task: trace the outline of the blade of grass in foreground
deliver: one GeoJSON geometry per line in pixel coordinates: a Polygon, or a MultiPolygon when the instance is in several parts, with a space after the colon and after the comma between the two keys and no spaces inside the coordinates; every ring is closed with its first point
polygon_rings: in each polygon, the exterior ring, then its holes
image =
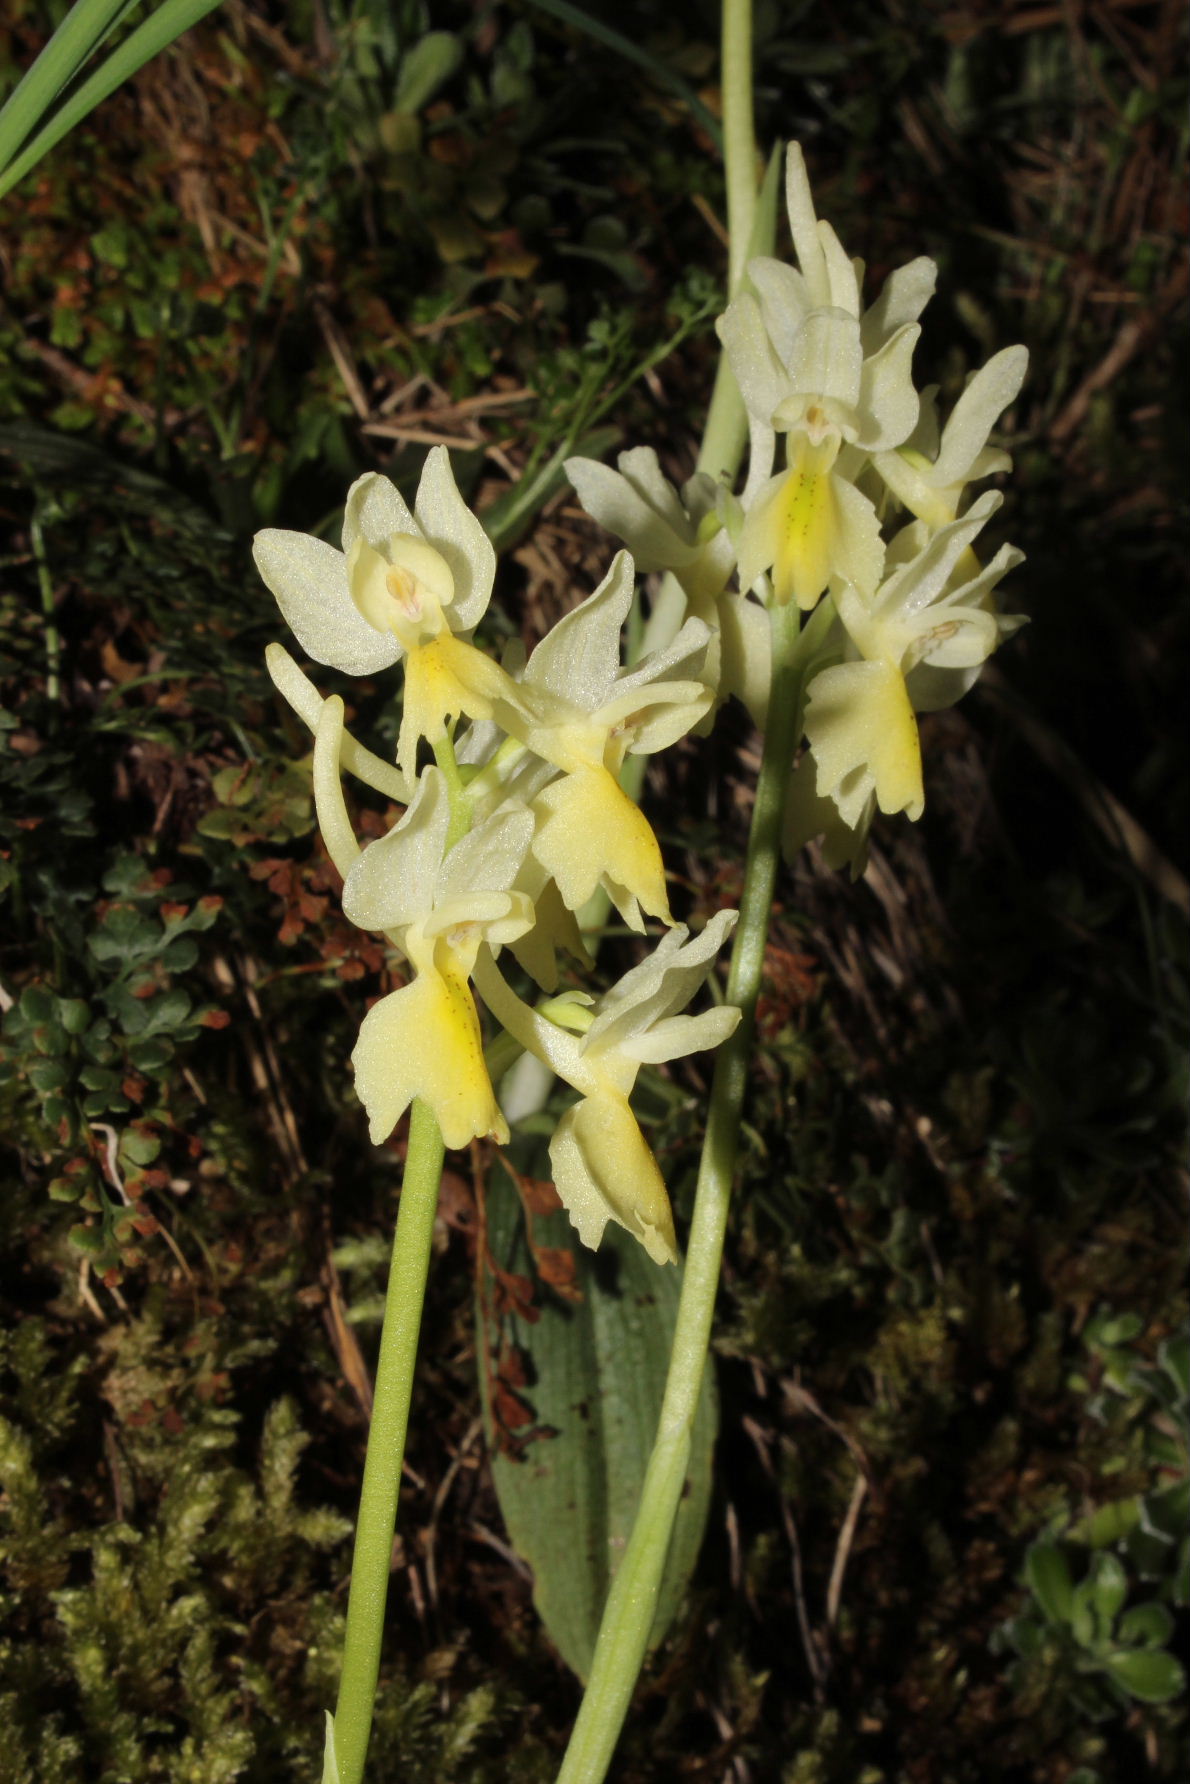
{"type": "Polygon", "coordinates": [[[81,84],[39,130],[35,128],[110,29],[130,10],[126,0],[79,0],[0,112],[0,199],[98,105],[144,65],[220,4],[222,0],[166,0],[81,84]]]}

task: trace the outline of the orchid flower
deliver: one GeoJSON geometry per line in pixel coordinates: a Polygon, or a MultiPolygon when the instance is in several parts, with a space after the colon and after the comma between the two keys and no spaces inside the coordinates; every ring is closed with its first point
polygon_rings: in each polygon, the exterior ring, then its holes
{"type": "Polygon", "coordinates": [[[1028,349],[1018,345],[1001,350],[969,380],[939,438],[934,388],[924,391],[918,426],[899,449],[874,453],[872,462],[890,491],[919,519],[934,529],[955,520],[968,483],[1011,469],[1011,458],[1004,450],[987,447],[988,435],[1003,412],[1014,402],[1023,384],[1028,362],[1028,349]]]}
{"type": "Polygon", "coordinates": [[[886,814],[903,810],[915,821],[924,807],[920,748],[913,696],[914,677],[921,678],[922,710],[956,699],[1001,640],[1025,622],[1022,616],[1000,616],[991,604],[991,590],[1024,555],[1005,544],[986,567],[970,578],[959,567],[970,555],[971,542],[1003,499],[992,491],[979,499],[963,519],[942,527],[924,543],[917,528],[906,529],[903,544],[896,541],[888,556],[897,566],[872,596],[846,583],[834,594],[839,614],[857,658],[820,671],[810,684],[805,732],[817,767],[816,792],[833,800],[845,825],[854,830],[872,799],[886,814]]]}
{"type": "Polygon", "coordinates": [[[698,728],[708,728],[713,711],[730,695],[736,693],[762,728],[769,684],[769,628],[761,608],[726,588],[736,562],[735,544],[725,521],[735,500],[706,473],[697,473],[678,489],[663,475],[654,449],[638,448],[618,455],[618,470],[579,456],[566,461],[566,470],[586,511],[630,548],[638,572],[671,571],[687,598],[689,613],[706,623],[711,631],[702,678],[714,691],[714,701],[698,728]]]}
{"type": "Polygon", "coordinates": [[[876,508],[851,480],[866,455],[897,447],[910,435],[918,419],[919,399],[911,377],[911,357],[920,331],[916,319],[932,294],[937,271],[924,257],[893,273],[877,302],[865,312],[861,306],[862,262],[849,260],[830,225],[817,220],[801,150],[792,143],[787,158],[786,204],[800,271],[766,256],[749,262],[746,275],[753,289],[736,297],[718,322],[718,331],[753,423],[753,452],[763,451],[764,429],[788,435],[788,467],[751,492],[739,550],[740,582],[745,591],[766,571],[771,571],[774,600],[812,607],[834,575],[871,590],[879,579],[883,554],[876,508]],[[851,449],[842,466],[836,464],[845,448],[851,449]]]}
{"type": "Polygon", "coordinates": [[[680,1015],[711,972],[716,954],[737,922],[735,911],[721,911],[692,940],[683,924],[670,929],[653,951],[596,1002],[572,993],[535,1012],[512,993],[487,949],[480,949],[474,977],[484,1002],[514,1037],[581,1093],[581,1100],[564,1114],[551,1142],[550,1153],[557,1190],[583,1245],[596,1248],[609,1218],[638,1238],[655,1263],[678,1260],[671,1205],[659,1167],[631,1109],[629,1098],[642,1063],[660,1063],[721,1044],[736,1028],[742,1013],[733,1006],[719,1006],[695,1016],[680,1015]]]}
{"type": "Polygon", "coordinates": [[[469,642],[469,635],[489,604],[496,561],[490,541],[457,490],[446,449],[438,446],[426,458],[412,514],[394,484],[378,473],[367,473],[353,484],[347,496],[341,552],[317,537],[271,528],[257,534],[252,552],[258,569],[303,648],[314,660],[353,675],[370,675],[405,658],[405,695],[397,752],[397,765],[406,776],[415,773],[417,741],[442,742],[451,716],[491,719],[515,692],[503,670],[469,642]]]}
{"type": "Polygon", "coordinates": [[[598,589],[557,623],[532,653],[516,691],[530,719],[518,734],[530,750],[562,771],[531,802],[539,823],[531,845],[536,858],[555,881],[565,906],[577,911],[601,884],[629,927],[643,930],[642,911],[671,923],[660,850],[647,820],[616,779],[627,753],[646,754],[668,747],[702,718],[714,696],[701,677],[710,635],[704,622],[690,618],[667,649],[650,654],[632,671],[620,668],[620,634],[633,597],[633,558],[621,551],[598,589]]]}
{"type": "Polygon", "coordinates": [[[705,608],[723,591],[735,565],[735,550],[723,526],[719,506],[719,485],[706,473],[697,473],[678,490],[662,473],[655,450],[642,447],[619,454],[617,471],[592,459],[577,457],[566,460],[565,468],[585,510],[630,549],[639,573],[672,570],[698,617],[709,619],[705,608]]]}
{"type": "Polygon", "coordinates": [[[415,1096],[431,1106],[447,1147],[461,1147],[486,1134],[506,1142],[509,1131],[496,1103],[483,1058],[482,1036],[469,980],[481,943],[495,948],[524,936],[533,924],[533,905],[524,892],[512,890],[534,830],[532,815],[522,806],[505,807],[451,845],[452,814],[445,776],[434,766],[423,771],[412,804],[385,837],[360,850],[346,811],[339,774],[343,705],[335,696],[325,702],[315,738],[314,783],[319,822],[331,856],[344,879],[343,910],[352,923],[386,933],[414,968],[414,981],[380,999],[366,1014],[352,1056],[357,1092],[367,1112],[372,1143],[381,1144],[415,1096]]]}

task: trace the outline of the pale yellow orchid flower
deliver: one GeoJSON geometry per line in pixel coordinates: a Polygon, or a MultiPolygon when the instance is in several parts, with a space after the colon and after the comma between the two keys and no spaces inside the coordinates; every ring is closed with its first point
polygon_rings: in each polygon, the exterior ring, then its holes
{"type": "Polygon", "coordinates": [[[867,455],[896,447],[910,435],[918,419],[919,399],[911,377],[911,356],[920,331],[916,319],[932,294],[937,270],[924,257],[892,274],[877,302],[865,311],[861,302],[863,264],[847,257],[830,225],[817,220],[800,146],[791,144],[787,161],[787,208],[799,269],[764,256],[748,263],[748,289],[734,299],[716,325],[752,421],[752,458],[771,462],[771,436],[788,435],[788,467],[759,485],[751,474],[745,496],[746,519],[738,545],[740,584],[747,591],[765,571],[771,574],[773,599],[810,609],[836,575],[870,591],[880,578],[883,554],[876,508],[853,482],[867,455]]]}
{"type": "Polygon", "coordinates": [[[595,1003],[579,994],[557,999],[545,1011],[531,1009],[509,988],[488,950],[481,948],[474,973],[475,984],[490,1011],[518,1041],[581,1094],[581,1100],[563,1116],[549,1147],[556,1188],[582,1243],[596,1248],[609,1218],[633,1234],[657,1264],[678,1261],[671,1205],[660,1170],[628,1101],[642,1063],[660,1063],[721,1044],[736,1028],[742,1013],[733,1006],[719,1006],[693,1017],[679,1014],[705,981],[720,947],[736,925],[737,913],[723,910],[692,940],[685,926],[674,926],[650,954],[595,1003]]]}
{"type": "Polygon", "coordinates": [[[969,483],[1011,470],[1012,462],[1008,452],[987,446],[988,438],[1000,415],[1016,400],[1024,381],[1028,363],[1028,349],[1019,345],[1002,349],[971,377],[940,434],[933,386],[923,392],[919,423],[910,436],[897,450],[874,452],[872,462],[890,491],[919,519],[934,530],[956,520],[969,483]]]}
{"type": "Polygon", "coordinates": [[[915,821],[925,807],[916,708],[934,708],[959,697],[1000,641],[1025,622],[1022,616],[1000,616],[990,600],[996,583],[1024,557],[1013,546],[1002,546],[987,567],[968,577],[971,543],[1002,499],[990,492],[977,501],[966,516],[923,540],[924,530],[909,529],[888,555],[897,566],[872,596],[846,583],[834,592],[837,609],[857,657],[822,670],[810,683],[805,729],[816,767],[816,794],[832,799],[845,826],[854,831],[871,815],[872,801],[885,813],[904,812],[915,821]],[[915,704],[914,683],[919,677],[921,692],[915,704]]]}
{"type": "Polygon", "coordinates": [[[310,535],[270,528],[256,535],[253,550],[256,566],[302,646],[313,659],[353,675],[370,675],[404,658],[406,684],[396,763],[405,776],[415,774],[418,741],[442,742],[451,718],[491,719],[516,702],[514,686],[499,666],[468,641],[490,598],[496,560],[490,541],[456,489],[447,450],[438,446],[427,455],[412,514],[392,482],[375,472],[358,479],[347,495],[341,551],[310,535]]]}
{"type": "Polygon", "coordinates": [[[691,729],[709,708],[714,694],[701,678],[710,635],[703,621],[688,619],[671,645],[645,658],[634,670],[623,670],[620,661],[620,636],[633,597],[634,565],[628,553],[620,552],[599,589],[559,621],[535,649],[516,688],[528,721],[517,733],[531,751],[563,772],[531,799],[538,821],[532,852],[555,882],[567,908],[577,911],[601,885],[628,925],[643,930],[641,911],[671,922],[660,850],[646,818],[621,787],[617,777],[627,753],[646,754],[664,748],[691,729]]]}
{"type": "MultiPolygon", "coordinates": [[[[714,691],[713,705],[694,729],[700,735],[710,728],[716,708],[732,694],[741,699],[759,726],[763,728],[770,678],[768,622],[762,608],[726,587],[736,565],[736,549],[726,520],[739,505],[706,473],[697,473],[678,489],[664,476],[653,448],[636,448],[618,455],[617,470],[585,457],[568,459],[565,468],[586,511],[627,545],[639,572],[671,571],[686,598],[684,611],[706,623],[711,637],[700,678],[714,691]]],[[[677,622],[665,630],[665,643],[677,632],[677,622]]],[[[654,632],[655,608],[646,637],[654,632]]]]}
{"type": "Polygon", "coordinates": [[[462,1147],[478,1136],[507,1140],[508,1128],[497,1104],[483,1058],[483,1042],[469,979],[481,943],[497,947],[523,936],[533,925],[533,907],[526,894],[510,889],[521,868],[533,830],[533,816],[521,805],[504,808],[449,847],[452,813],[444,775],[432,766],[421,775],[412,804],[387,836],[360,850],[346,810],[339,773],[343,705],[336,696],[325,702],[318,722],[314,759],[314,788],[319,821],[330,855],[344,878],[343,911],[358,926],[384,932],[415,969],[412,983],[380,999],[366,1014],[352,1056],[357,1093],[367,1113],[372,1142],[382,1143],[415,1097],[431,1107],[448,1148],[462,1147]]]}

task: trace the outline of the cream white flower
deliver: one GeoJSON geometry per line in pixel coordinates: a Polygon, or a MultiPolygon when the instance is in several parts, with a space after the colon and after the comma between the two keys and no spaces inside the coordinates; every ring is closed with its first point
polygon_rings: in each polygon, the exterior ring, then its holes
{"type": "Polygon", "coordinates": [[[566,460],[566,469],[586,511],[629,547],[639,572],[671,571],[686,597],[688,613],[706,623],[711,634],[700,678],[715,692],[713,706],[694,729],[707,730],[716,707],[734,693],[763,729],[770,679],[769,625],[762,608],[726,588],[736,563],[736,548],[724,517],[733,518],[739,503],[704,473],[697,473],[678,489],[664,477],[654,450],[642,447],[618,455],[618,471],[588,458],[566,460]]]}
{"type": "Polygon", "coordinates": [[[924,257],[893,274],[876,303],[864,312],[861,305],[862,263],[848,259],[830,225],[817,220],[800,148],[794,143],[788,153],[786,195],[798,270],[765,256],[749,263],[746,273],[753,290],[740,293],[719,320],[718,331],[754,425],[754,454],[765,429],[788,435],[788,468],[749,493],[747,520],[739,544],[740,581],[745,590],[770,570],[775,599],[811,608],[834,575],[871,589],[880,577],[882,558],[879,524],[873,505],[846,475],[836,466],[842,449],[851,448],[851,461],[901,445],[917,423],[920,401],[912,380],[911,357],[920,331],[916,319],[933,292],[936,270],[924,257]]]}
{"type": "Polygon", "coordinates": [[[404,775],[414,774],[418,739],[441,742],[451,717],[493,718],[509,697],[511,684],[498,666],[469,643],[469,635],[489,604],[496,561],[490,541],[457,490],[446,449],[438,446],[427,455],[412,514],[394,484],[378,473],[366,473],[348,492],[340,552],[322,540],[294,532],[268,528],[257,535],[253,548],[256,565],[301,645],[314,660],[353,675],[373,674],[405,658],[406,681],[397,762],[404,775]]]}
{"type": "Polygon", "coordinates": [[[734,1031],[742,1014],[733,1006],[718,1006],[695,1016],[679,1015],[706,980],[721,945],[736,925],[736,912],[719,912],[693,940],[684,925],[671,928],[647,959],[632,969],[591,1008],[581,999],[556,1000],[555,1013],[581,1030],[577,1034],[524,1005],[508,987],[491,957],[480,950],[474,981],[489,1009],[519,1041],[582,1094],[582,1100],[563,1116],[549,1147],[557,1189],[583,1244],[596,1248],[609,1218],[627,1228],[659,1264],[678,1259],[672,1212],[660,1170],[632,1112],[629,1098],[642,1063],[660,1063],[718,1045],[734,1031]]]}
{"type": "Polygon", "coordinates": [[[924,391],[919,424],[899,449],[873,453],[873,464],[892,493],[920,520],[935,530],[956,519],[968,483],[1010,470],[1012,460],[1004,450],[987,447],[988,438],[1000,415],[1017,399],[1027,371],[1028,351],[1022,345],[1002,349],[970,379],[939,437],[934,388],[924,391]]]}
{"type": "Polygon", "coordinates": [[[563,772],[532,799],[538,822],[532,852],[555,881],[567,907],[576,911],[602,884],[627,924],[643,930],[641,910],[670,922],[662,861],[654,834],[640,810],[621,788],[617,777],[627,753],[648,754],[669,746],[700,720],[714,697],[702,677],[710,634],[702,620],[688,619],[672,643],[628,671],[620,666],[621,632],[633,597],[634,565],[629,553],[620,552],[600,588],[558,622],[535,649],[516,687],[529,720],[517,735],[530,750],[563,772]]]}
{"type": "Polygon", "coordinates": [[[962,520],[949,523],[923,542],[923,529],[907,529],[888,555],[896,567],[872,596],[846,584],[834,593],[839,615],[858,658],[823,670],[810,683],[805,730],[816,765],[816,793],[833,800],[845,825],[855,830],[873,799],[885,813],[904,811],[915,821],[924,807],[920,749],[912,686],[915,675],[920,678],[922,709],[956,699],[1000,641],[1025,622],[1021,616],[999,616],[991,599],[994,586],[1024,555],[1005,544],[985,568],[967,576],[971,543],[1002,500],[997,493],[983,495],[962,520]]]}
{"type": "Polygon", "coordinates": [[[324,541],[293,531],[269,528],[257,534],[253,549],[254,561],[300,644],[312,659],[352,675],[373,674],[395,663],[406,651],[448,629],[463,634],[473,629],[488,605],[495,572],[495,553],[482,527],[458,494],[446,448],[436,447],[427,455],[412,514],[396,486],[379,473],[367,473],[352,485],[347,498],[340,551],[324,541]]]}
{"type": "Polygon", "coordinates": [[[523,806],[501,810],[449,847],[452,817],[446,779],[436,767],[423,772],[412,804],[388,835],[360,851],[345,808],[339,774],[343,705],[336,696],[325,702],[316,737],[314,771],[318,816],[327,847],[344,878],[343,911],[358,926],[385,932],[415,969],[412,983],[380,999],[365,1016],[352,1057],[357,1093],[367,1112],[372,1142],[382,1143],[415,1097],[431,1106],[447,1147],[458,1148],[481,1136],[509,1137],[483,1061],[483,1042],[469,979],[481,943],[497,947],[523,936],[533,924],[532,901],[514,887],[532,836],[533,818],[523,806]]]}
{"type": "Polygon", "coordinates": [[[655,450],[641,447],[619,454],[617,470],[585,457],[567,459],[565,468],[585,510],[628,547],[641,574],[670,569],[676,576],[699,618],[709,619],[703,607],[724,590],[735,565],[735,553],[719,512],[719,485],[706,473],[696,473],[678,490],[662,473],[655,450]]]}

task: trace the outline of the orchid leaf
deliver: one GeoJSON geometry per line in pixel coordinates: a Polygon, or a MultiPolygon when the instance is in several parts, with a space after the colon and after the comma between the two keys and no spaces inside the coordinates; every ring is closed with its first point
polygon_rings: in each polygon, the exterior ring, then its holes
{"type": "MultiPolygon", "coordinates": [[[[562,1213],[533,1215],[531,1245],[515,1188],[504,1171],[493,1172],[487,1203],[489,1259],[479,1312],[481,1377],[485,1424],[496,1490],[512,1544],[533,1569],[535,1605],[558,1652],[581,1680],[587,1677],[610,1579],[630,1534],[657,1423],[681,1284],[681,1268],[657,1266],[631,1236],[610,1224],[597,1253],[583,1249],[562,1213]],[[497,1310],[509,1303],[508,1284],[533,1281],[536,1319],[497,1310]]],[[[710,1376],[706,1376],[695,1423],[687,1478],[650,1637],[650,1647],[662,1640],[678,1610],[698,1557],[709,1504],[717,1410],[710,1376]]]]}

